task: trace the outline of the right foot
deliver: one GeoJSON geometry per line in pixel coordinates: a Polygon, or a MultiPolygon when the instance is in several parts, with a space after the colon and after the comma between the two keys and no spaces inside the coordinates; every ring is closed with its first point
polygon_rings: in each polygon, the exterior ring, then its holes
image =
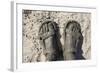
{"type": "Polygon", "coordinates": [[[81,28],[79,23],[75,21],[69,21],[66,26],[64,30],[64,41],[65,39],[64,44],[64,53],[63,51],[64,58],[65,60],[69,60],[82,59],[83,58],[82,53],[82,49],[83,37],[81,32],[81,28]]]}

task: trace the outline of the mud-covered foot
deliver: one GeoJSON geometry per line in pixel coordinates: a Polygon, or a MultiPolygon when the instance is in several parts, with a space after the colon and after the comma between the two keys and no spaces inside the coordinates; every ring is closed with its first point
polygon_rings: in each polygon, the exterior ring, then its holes
{"type": "Polygon", "coordinates": [[[61,42],[60,41],[58,37],[59,37],[57,34],[57,23],[56,23],[52,21],[47,21],[45,22],[41,25],[41,26],[39,30],[39,38],[41,47],[43,50],[43,52],[46,57],[46,61],[52,61],[61,60],[63,56],[62,51],[62,49],[60,45],[62,45],[57,42],[61,42]]]}
{"type": "Polygon", "coordinates": [[[69,21],[66,25],[65,29],[64,30],[64,41],[65,39],[64,44],[64,50],[63,55],[65,60],[73,60],[80,59],[84,59],[84,57],[82,55],[82,49],[83,37],[81,32],[81,28],[79,23],[75,21],[69,21]]]}

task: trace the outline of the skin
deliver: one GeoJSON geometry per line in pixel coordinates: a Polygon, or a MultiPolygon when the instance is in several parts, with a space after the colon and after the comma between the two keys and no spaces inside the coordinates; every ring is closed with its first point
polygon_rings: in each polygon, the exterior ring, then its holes
{"type": "Polygon", "coordinates": [[[40,32],[41,34],[43,39],[40,40],[40,43],[43,49],[44,54],[46,57],[46,61],[55,61],[60,60],[63,55],[62,52],[62,50],[59,50],[62,48],[59,49],[58,43],[56,43],[60,41],[58,40],[57,39],[57,35],[56,34],[54,25],[57,25],[55,23],[50,21],[50,22],[45,23],[41,26],[39,34],[40,32]]]}
{"type": "Polygon", "coordinates": [[[65,36],[64,40],[65,38],[64,50],[63,55],[65,60],[73,60],[80,59],[84,59],[82,55],[82,51],[81,47],[82,49],[83,37],[81,31],[80,33],[81,29],[78,23],[76,22],[72,22],[69,24],[70,25],[66,27],[65,30],[65,36]]]}

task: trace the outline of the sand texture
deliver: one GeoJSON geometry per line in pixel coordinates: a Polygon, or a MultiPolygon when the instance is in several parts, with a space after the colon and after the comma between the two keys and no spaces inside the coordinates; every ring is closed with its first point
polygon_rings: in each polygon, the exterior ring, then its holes
{"type": "Polygon", "coordinates": [[[78,22],[79,24],[80,22],[81,30],[82,34],[84,38],[83,40],[82,51],[83,49],[83,54],[82,54],[86,59],[90,59],[91,57],[91,13],[75,12],[70,12],[54,11],[41,11],[27,10],[23,10],[22,15],[22,30],[23,42],[22,40],[23,46],[22,44],[23,48],[23,54],[22,52],[23,59],[21,60],[25,63],[32,62],[42,61],[46,61],[45,59],[45,55],[41,52],[44,50],[40,49],[39,39],[38,38],[38,34],[39,28],[43,22],[47,20],[47,18],[51,18],[49,19],[55,22],[59,25],[61,37],[60,41],[61,41],[62,46],[64,45],[63,34],[64,31],[63,30],[65,26],[66,23],[70,20],[74,20],[78,22]]]}

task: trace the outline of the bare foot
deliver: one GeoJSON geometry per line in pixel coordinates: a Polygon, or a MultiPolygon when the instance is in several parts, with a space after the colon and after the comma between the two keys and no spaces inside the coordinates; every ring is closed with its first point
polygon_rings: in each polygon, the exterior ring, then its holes
{"type": "Polygon", "coordinates": [[[43,52],[46,57],[47,62],[48,61],[52,61],[61,60],[63,57],[62,51],[61,44],[59,44],[60,42],[59,37],[57,33],[58,32],[57,27],[57,23],[56,23],[52,21],[47,21],[45,22],[41,25],[41,26],[39,30],[39,36],[41,48],[43,49],[43,52]]]}
{"type": "Polygon", "coordinates": [[[69,21],[66,26],[64,30],[64,41],[65,39],[64,44],[64,53],[63,51],[64,59],[67,60],[71,60],[80,59],[84,59],[84,57],[82,55],[82,49],[83,37],[81,32],[81,28],[79,23],[75,21],[69,21]]]}

